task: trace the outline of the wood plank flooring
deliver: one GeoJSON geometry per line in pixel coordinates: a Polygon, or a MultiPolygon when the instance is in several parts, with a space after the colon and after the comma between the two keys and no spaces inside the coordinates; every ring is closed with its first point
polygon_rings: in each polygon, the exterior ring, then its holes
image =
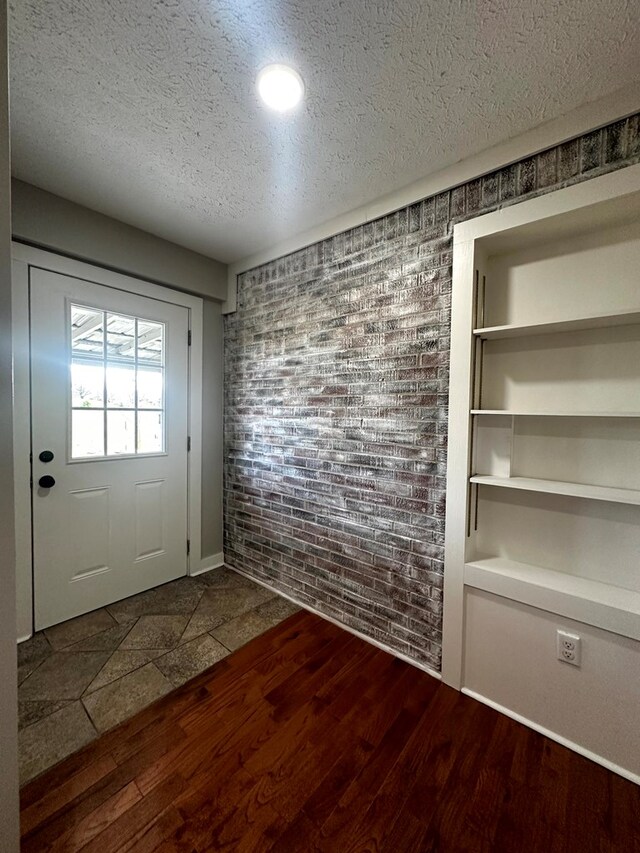
{"type": "Polygon", "coordinates": [[[205,851],[279,851],[283,853],[417,853],[421,851],[535,851],[571,853],[640,851],[640,788],[454,690],[317,617],[300,612],[28,784],[21,792],[23,851],[120,851],[198,853],[205,851]]]}

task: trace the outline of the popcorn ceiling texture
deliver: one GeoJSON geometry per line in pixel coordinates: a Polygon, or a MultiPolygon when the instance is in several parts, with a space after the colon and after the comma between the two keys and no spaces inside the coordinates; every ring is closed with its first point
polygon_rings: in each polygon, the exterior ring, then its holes
{"type": "Polygon", "coordinates": [[[224,262],[244,257],[380,197],[440,169],[631,84],[640,76],[638,0],[354,0],[15,0],[10,0],[12,156],[15,177],[224,262]],[[253,85],[258,69],[271,61],[295,64],[306,82],[307,95],[300,109],[283,118],[260,105],[253,85]]]}
{"type": "Polygon", "coordinates": [[[440,669],[452,244],[452,227],[455,222],[640,161],[640,115],[636,115],[309,247],[239,276],[238,312],[225,317],[225,561],[294,598],[433,669],[440,669]]]}

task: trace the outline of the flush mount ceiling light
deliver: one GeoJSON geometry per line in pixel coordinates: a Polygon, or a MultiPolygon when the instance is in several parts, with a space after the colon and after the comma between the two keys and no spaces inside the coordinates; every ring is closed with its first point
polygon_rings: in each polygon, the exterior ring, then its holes
{"type": "Polygon", "coordinates": [[[304,93],[304,84],[300,75],[291,67],[281,64],[272,64],[265,67],[258,73],[257,84],[258,91],[265,104],[276,111],[283,112],[290,110],[298,104],[304,93]]]}

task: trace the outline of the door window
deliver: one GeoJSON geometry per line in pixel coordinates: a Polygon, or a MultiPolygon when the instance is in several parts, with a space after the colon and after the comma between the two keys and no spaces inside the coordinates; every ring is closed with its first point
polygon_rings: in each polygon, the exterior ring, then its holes
{"type": "Polygon", "coordinates": [[[69,318],[70,340],[71,420],[71,458],[76,460],[165,453],[165,323],[113,313],[71,303],[69,318]]]}

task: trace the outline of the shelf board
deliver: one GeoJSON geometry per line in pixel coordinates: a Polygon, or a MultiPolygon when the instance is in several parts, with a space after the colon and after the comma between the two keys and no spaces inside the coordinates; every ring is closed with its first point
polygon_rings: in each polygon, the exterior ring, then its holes
{"type": "Polygon", "coordinates": [[[470,414],[475,415],[510,416],[517,417],[532,417],[601,418],[640,418],[640,412],[626,412],[606,411],[600,412],[588,411],[580,412],[558,411],[535,411],[492,409],[471,409],[470,414]]]}
{"type": "Polygon", "coordinates": [[[640,505],[640,491],[635,490],[540,479],[517,477],[503,477],[483,475],[474,475],[469,479],[473,483],[504,488],[553,494],[587,499],[634,505],[640,505]]]}
{"type": "Polygon", "coordinates": [[[474,329],[474,335],[484,339],[490,339],[512,338],[536,335],[550,334],[565,331],[575,331],[602,328],[613,326],[632,325],[640,323],[640,310],[630,310],[606,315],[597,315],[560,321],[521,325],[503,325],[474,329]]]}
{"type": "Polygon", "coordinates": [[[607,630],[640,641],[640,592],[635,591],[553,570],[502,558],[495,557],[476,560],[465,564],[464,583],[470,586],[607,630]]]}

